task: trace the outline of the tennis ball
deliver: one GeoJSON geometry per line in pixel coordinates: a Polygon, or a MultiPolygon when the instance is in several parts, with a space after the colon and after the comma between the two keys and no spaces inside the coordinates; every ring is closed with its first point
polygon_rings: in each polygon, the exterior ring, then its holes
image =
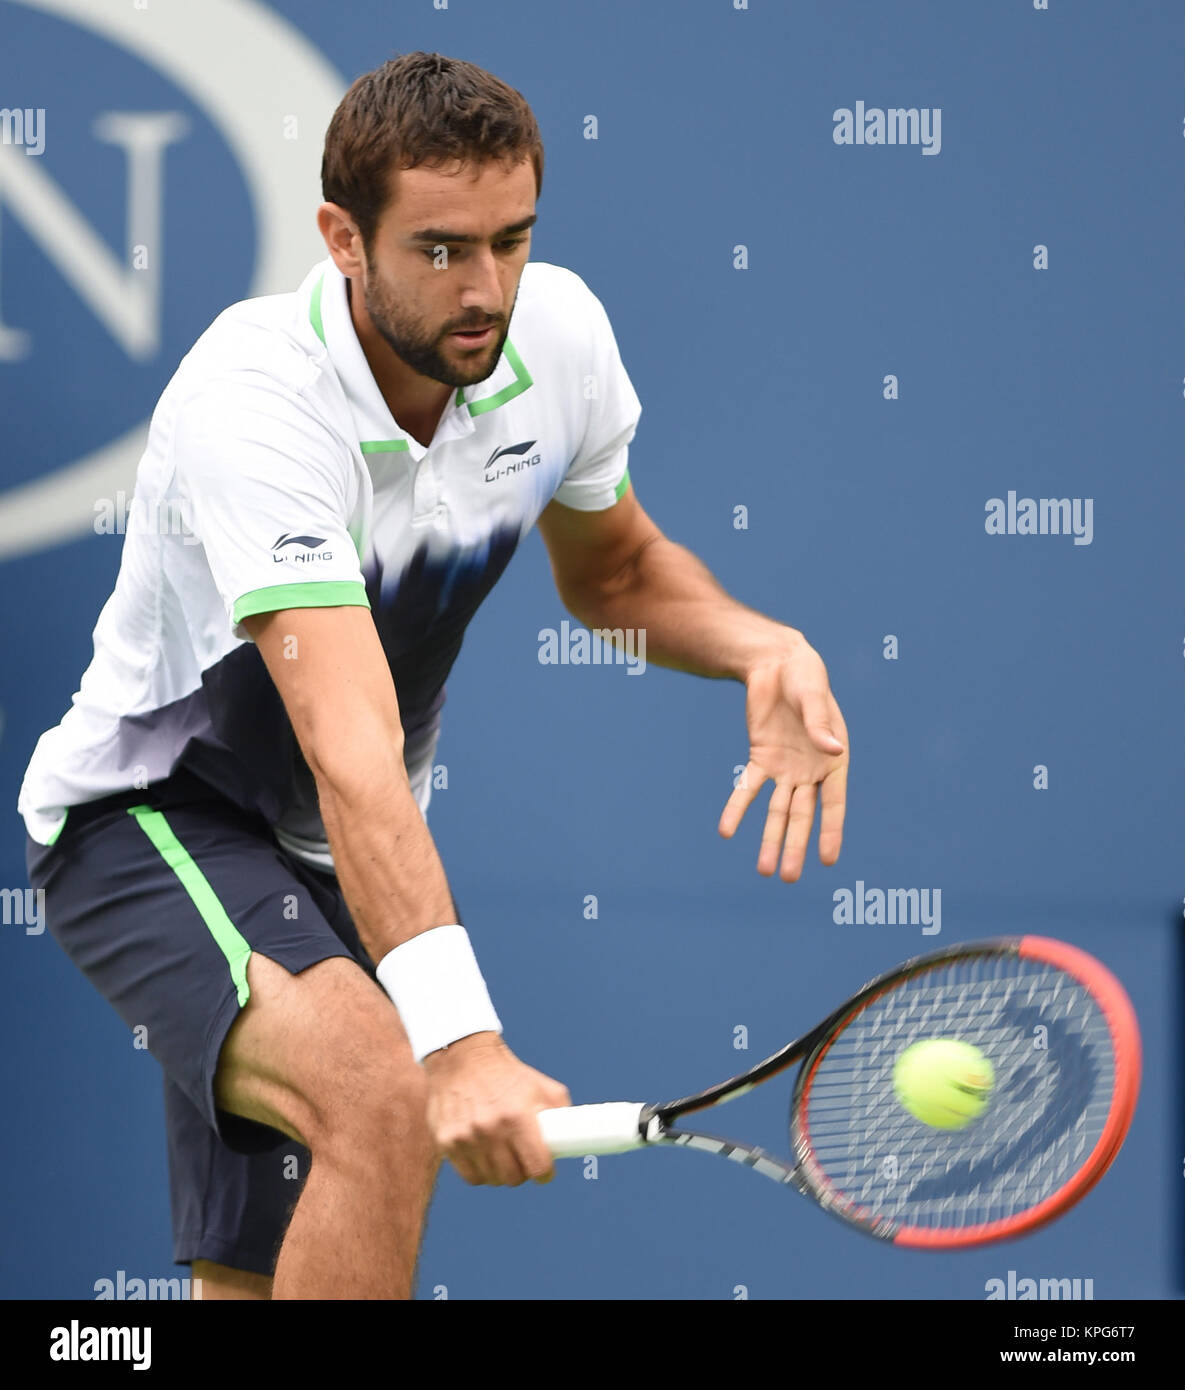
{"type": "Polygon", "coordinates": [[[988,1104],[995,1078],[993,1065],[986,1055],[972,1044],[952,1039],[930,1039],[914,1043],[899,1055],[894,1067],[893,1080],[895,1093],[902,1106],[917,1119],[934,1128],[950,1130],[962,1129],[979,1116],[988,1104]]]}

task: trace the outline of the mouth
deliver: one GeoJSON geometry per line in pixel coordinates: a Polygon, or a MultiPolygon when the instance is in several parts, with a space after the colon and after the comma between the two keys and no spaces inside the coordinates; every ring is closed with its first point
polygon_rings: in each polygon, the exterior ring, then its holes
{"type": "Polygon", "coordinates": [[[482,328],[460,331],[448,335],[452,341],[465,348],[479,348],[487,346],[493,339],[496,333],[497,326],[494,322],[482,328]]]}

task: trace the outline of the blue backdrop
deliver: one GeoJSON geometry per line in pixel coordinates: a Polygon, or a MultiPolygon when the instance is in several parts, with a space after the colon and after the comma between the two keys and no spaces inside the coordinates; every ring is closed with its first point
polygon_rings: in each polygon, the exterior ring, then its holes
{"type": "MultiPolygon", "coordinates": [[[[682,1094],[764,1056],[880,970],[931,947],[1001,932],[1043,931],[1094,951],[1120,975],[1142,1020],[1146,1072],[1133,1131],[1112,1172],[1073,1214],[1023,1242],[947,1257],[888,1250],[726,1163],[665,1152],[602,1160],[595,1180],[567,1162],[549,1188],[471,1189],[446,1171],[429,1217],[420,1297],[981,1298],[991,1277],[1093,1278],[1096,1298],[1178,1294],[1184,1128],[1180,1117],[1181,703],[1185,631],[1180,575],[1183,390],[1181,8],[1175,0],[962,0],[597,0],[394,0],[210,0],[200,6],[97,0],[0,0],[0,107],[43,112],[44,151],[9,121],[0,154],[0,547],[4,571],[0,884],[26,883],[16,790],[36,737],[68,708],[119,563],[120,536],[94,533],[94,501],[130,484],[139,431],[183,351],[223,306],[248,294],[292,289],[319,254],[313,222],[323,121],[350,79],[395,53],[430,48],[486,66],[527,95],[545,134],[547,166],[532,256],[575,269],[605,302],[644,409],[630,464],[638,498],[670,536],[694,549],[736,597],[802,629],[826,659],[853,741],[848,831],[841,862],[792,886],[755,876],[759,817],[727,844],[714,826],[746,750],[742,688],[661,670],[540,665],[537,633],[564,617],[537,537],[524,546],[473,625],[450,684],[431,824],[515,1051],[587,1100],[682,1094]],[[157,297],[129,278],[129,154],[104,116],[176,112],[162,157],[157,297]],[[942,888],[942,928],[835,925],[832,893],[857,884],[942,888]],[[985,503],[1017,496],[1091,499],[1091,537],[987,534],[985,503]],[[836,144],[834,112],[857,105],[941,111],[941,146],[836,144]],[[132,340],[133,309],[152,332],[132,340]]],[[[0,1296],[90,1297],[99,1278],[172,1274],[159,1069],[46,935],[1,927],[5,1109],[0,1296]]],[[[783,1091],[729,1111],[738,1135],[784,1148],[783,1091]]]]}

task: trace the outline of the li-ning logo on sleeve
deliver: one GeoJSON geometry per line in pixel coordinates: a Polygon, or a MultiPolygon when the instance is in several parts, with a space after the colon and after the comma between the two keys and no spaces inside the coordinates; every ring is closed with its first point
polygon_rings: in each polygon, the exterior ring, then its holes
{"type": "Polygon", "coordinates": [[[515,455],[522,456],[527,454],[537,441],[533,440],[497,449],[493,452],[484,467],[484,482],[491,483],[509,474],[516,473],[537,465],[541,462],[541,454],[537,453],[528,457],[521,457],[516,461],[509,461],[499,467],[496,462],[505,456],[515,455]]]}
{"type": "Polygon", "coordinates": [[[279,563],[293,561],[301,563],[313,561],[324,561],[332,559],[333,553],[331,549],[319,550],[325,543],[325,538],[305,534],[301,535],[292,535],[284,532],[274,544],[272,548],[274,562],[279,563]],[[306,554],[298,550],[286,551],[291,546],[300,546],[305,548],[306,554]]]}

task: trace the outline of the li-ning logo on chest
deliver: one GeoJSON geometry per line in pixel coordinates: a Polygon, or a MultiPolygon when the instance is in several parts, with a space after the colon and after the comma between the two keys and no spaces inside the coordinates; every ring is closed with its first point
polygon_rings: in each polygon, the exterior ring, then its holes
{"type": "Polygon", "coordinates": [[[541,453],[528,454],[537,441],[533,440],[493,450],[484,467],[484,482],[493,483],[510,474],[517,473],[538,465],[541,461],[541,453]]]}
{"type": "Polygon", "coordinates": [[[325,538],[307,534],[297,535],[283,533],[272,546],[273,562],[280,563],[291,561],[303,563],[330,560],[333,556],[332,549],[320,549],[325,543],[325,538]],[[292,547],[303,547],[303,549],[289,549],[292,547]]]}

